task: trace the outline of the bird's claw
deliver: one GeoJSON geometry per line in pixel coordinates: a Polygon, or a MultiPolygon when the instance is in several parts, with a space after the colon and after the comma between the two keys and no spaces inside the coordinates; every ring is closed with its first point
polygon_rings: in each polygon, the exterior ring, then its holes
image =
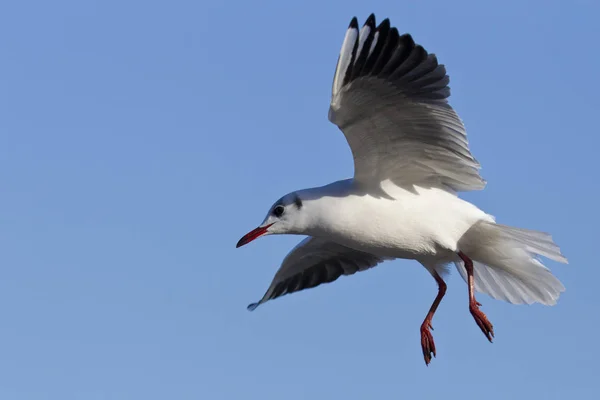
{"type": "Polygon", "coordinates": [[[470,307],[470,311],[475,321],[488,340],[492,343],[494,336],[494,332],[492,323],[488,320],[487,316],[478,308],[482,305],[478,302],[473,302],[470,307]]]}
{"type": "Polygon", "coordinates": [[[434,340],[430,330],[434,328],[431,326],[431,322],[427,321],[422,324],[420,332],[421,332],[421,344],[425,363],[427,365],[432,361],[432,356],[436,358],[436,352],[434,340]]]}

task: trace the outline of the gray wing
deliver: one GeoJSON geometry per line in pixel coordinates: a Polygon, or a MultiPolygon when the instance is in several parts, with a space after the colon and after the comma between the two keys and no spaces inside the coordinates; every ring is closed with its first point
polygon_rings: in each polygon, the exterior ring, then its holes
{"type": "Polygon", "coordinates": [[[353,153],[356,181],[377,182],[389,179],[399,185],[428,184],[448,187],[456,191],[479,190],[485,186],[485,182],[479,174],[480,165],[470,152],[465,129],[459,117],[447,102],[450,92],[445,67],[438,63],[436,56],[428,53],[423,47],[415,43],[409,34],[399,35],[398,30],[386,19],[376,28],[373,14],[359,31],[357,20],[353,18],[346,34],[336,68],[333,84],[329,115],[329,120],[338,126],[344,134],[353,153]]]}
{"type": "Polygon", "coordinates": [[[384,258],[349,248],[327,240],[312,237],[308,237],[299,243],[285,258],[265,294],[258,302],[250,304],[247,308],[251,311],[260,305],[270,300],[292,293],[311,288],[334,281],[343,275],[350,275],[371,268],[384,261],[392,258],[384,258]]]}

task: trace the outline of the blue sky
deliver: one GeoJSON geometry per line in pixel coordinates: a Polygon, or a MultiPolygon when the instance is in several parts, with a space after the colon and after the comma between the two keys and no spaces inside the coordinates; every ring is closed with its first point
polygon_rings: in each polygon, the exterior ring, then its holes
{"type": "Polygon", "coordinates": [[[594,1],[413,2],[391,1],[200,1],[56,1],[4,2],[0,7],[0,205],[0,399],[259,399],[474,398],[591,398],[598,389],[599,270],[597,257],[600,193],[598,169],[599,7],[594,1]],[[425,368],[419,342],[419,326],[436,293],[435,281],[415,261],[395,261],[338,282],[272,301],[250,314],[245,307],[263,294],[280,262],[299,237],[269,237],[235,250],[237,239],[260,222],[273,201],[291,190],[323,184],[352,175],[352,159],[342,134],[327,119],[331,81],[346,26],[353,15],[363,21],[372,12],[411,35],[448,66],[453,94],[450,100],[466,124],[472,149],[489,184],[484,191],[461,195],[507,224],[551,232],[571,264],[546,263],[568,288],[555,307],[517,306],[478,296],[497,333],[494,345],[487,342],[468,313],[466,286],[455,271],[449,279],[449,291],[433,321],[438,358],[425,368]]]}

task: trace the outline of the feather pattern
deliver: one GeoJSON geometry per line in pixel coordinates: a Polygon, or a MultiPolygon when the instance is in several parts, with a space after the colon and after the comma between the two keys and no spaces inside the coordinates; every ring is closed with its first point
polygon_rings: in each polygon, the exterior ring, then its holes
{"type": "Polygon", "coordinates": [[[355,180],[363,183],[378,182],[388,179],[401,186],[422,184],[446,188],[455,191],[480,190],[486,185],[479,172],[480,165],[470,152],[465,128],[457,114],[447,102],[450,92],[448,85],[449,79],[444,66],[439,64],[436,56],[427,52],[421,45],[415,43],[410,34],[400,35],[387,18],[375,28],[375,16],[371,15],[359,31],[356,17],[352,19],[344,40],[336,68],[328,119],[342,129],[354,156],[355,180]]]}
{"type": "Polygon", "coordinates": [[[257,302],[248,305],[248,309],[252,311],[265,302],[292,293],[315,287],[323,284],[333,282],[343,275],[350,275],[373,267],[389,258],[379,257],[362,251],[354,250],[331,241],[311,237],[307,237],[296,246],[285,258],[263,297],[257,302]]]}

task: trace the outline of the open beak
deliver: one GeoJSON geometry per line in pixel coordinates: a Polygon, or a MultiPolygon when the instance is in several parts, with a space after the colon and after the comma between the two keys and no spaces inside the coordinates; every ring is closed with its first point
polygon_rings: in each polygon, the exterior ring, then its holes
{"type": "Polygon", "coordinates": [[[268,232],[268,228],[274,224],[272,223],[270,224],[258,227],[245,235],[239,240],[236,246],[236,248],[238,248],[249,243],[254,240],[268,232]]]}

